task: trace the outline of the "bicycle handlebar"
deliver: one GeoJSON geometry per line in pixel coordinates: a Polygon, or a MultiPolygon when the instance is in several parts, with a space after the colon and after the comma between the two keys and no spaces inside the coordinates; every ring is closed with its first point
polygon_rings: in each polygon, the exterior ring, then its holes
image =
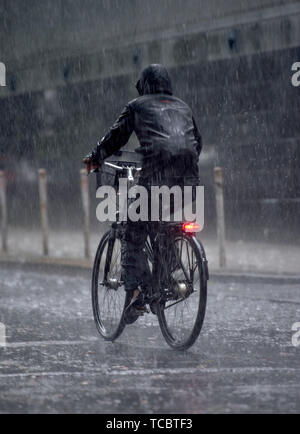
{"type": "MultiPolygon", "coordinates": [[[[132,165],[130,166],[125,163],[121,166],[108,162],[103,163],[107,166],[111,167],[119,171],[127,170],[127,177],[129,181],[134,181],[134,172],[138,172],[142,170],[142,168],[136,167],[132,165]]],[[[132,162],[131,164],[133,164],[132,162]]]]}
{"type": "MultiPolygon", "coordinates": [[[[105,162],[104,164],[111,167],[116,169],[117,170],[121,171],[125,169],[131,169],[137,171],[141,171],[142,169],[143,168],[132,166],[134,165],[130,165],[127,163],[125,163],[121,166],[115,164],[110,162],[105,162]]],[[[132,162],[131,164],[133,164],[132,162]]]]}

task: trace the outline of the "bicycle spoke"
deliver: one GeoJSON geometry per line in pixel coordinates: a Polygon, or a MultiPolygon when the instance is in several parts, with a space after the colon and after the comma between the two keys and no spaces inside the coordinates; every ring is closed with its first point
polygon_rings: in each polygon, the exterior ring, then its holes
{"type": "Polygon", "coordinates": [[[191,270],[191,266],[189,252],[189,247],[187,243],[186,245],[187,254],[188,262],[188,266],[189,270],[191,270]]]}

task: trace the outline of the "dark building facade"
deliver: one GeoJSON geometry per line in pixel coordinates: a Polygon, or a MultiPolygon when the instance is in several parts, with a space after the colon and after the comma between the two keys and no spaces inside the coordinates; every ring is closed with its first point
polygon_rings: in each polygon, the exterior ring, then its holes
{"type": "MultiPolygon", "coordinates": [[[[11,224],[36,221],[37,201],[36,168],[43,166],[48,169],[50,202],[53,225],[65,224],[71,211],[74,226],[80,222],[79,168],[81,158],[104,133],[127,101],[136,96],[134,84],[141,68],[149,63],[164,63],[169,69],[176,95],[185,100],[191,105],[203,136],[204,150],[200,163],[202,182],[206,187],[206,225],[208,231],[215,231],[215,213],[213,179],[213,167],[220,164],[224,170],[226,215],[228,232],[232,238],[247,233],[258,238],[299,240],[300,190],[300,145],[299,98],[300,88],[292,85],[292,65],[300,60],[300,1],[215,1],[211,2],[174,0],[170,9],[170,0],[146,2],[142,11],[138,1],[74,1],[72,9],[69,1],[46,2],[42,9],[37,1],[11,2],[1,0],[0,58],[7,66],[7,88],[0,88],[0,166],[8,172],[11,195],[10,208],[11,224]],[[21,214],[18,209],[27,210],[21,214]]],[[[134,137],[129,146],[134,148],[136,141],[134,137]]]]}

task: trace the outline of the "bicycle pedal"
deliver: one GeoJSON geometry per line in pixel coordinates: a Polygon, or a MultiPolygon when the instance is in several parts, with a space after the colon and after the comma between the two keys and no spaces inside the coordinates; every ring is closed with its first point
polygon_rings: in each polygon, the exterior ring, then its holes
{"type": "Polygon", "coordinates": [[[151,312],[145,307],[144,307],[140,309],[139,308],[135,308],[136,315],[137,313],[139,316],[143,316],[146,312],[147,314],[151,312]]]}

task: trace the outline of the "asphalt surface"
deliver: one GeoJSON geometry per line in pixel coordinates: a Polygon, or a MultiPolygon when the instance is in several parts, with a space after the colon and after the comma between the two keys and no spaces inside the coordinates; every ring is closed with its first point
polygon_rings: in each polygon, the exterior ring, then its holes
{"type": "Polygon", "coordinates": [[[0,264],[0,320],[6,327],[6,347],[0,348],[0,413],[221,413],[298,413],[300,409],[300,347],[292,346],[292,324],[300,321],[300,283],[295,280],[274,280],[218,276],[209,282],[207,313],[202,333],[194,346],[187,353],[179,353],[169,348],[163,339],[155,316],[148,315],[136,324],[128,327],[116,343],[107,343],[97,334],[92,317],[90,297],[90,277],[88,272],[69,270],[54,267],[32,268],[0,264]]]}

